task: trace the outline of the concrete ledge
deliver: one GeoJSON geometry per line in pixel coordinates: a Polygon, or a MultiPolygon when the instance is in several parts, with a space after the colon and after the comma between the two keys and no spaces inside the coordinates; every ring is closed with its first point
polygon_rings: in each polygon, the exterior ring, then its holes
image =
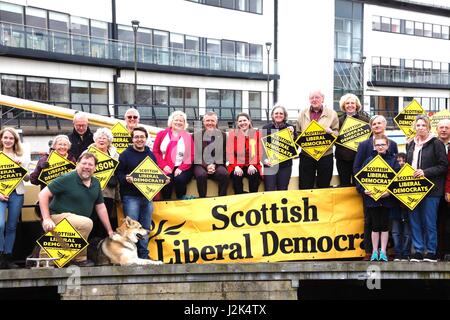
{"type": "Polygon", "coordinates": [[[297,299],[297,287],[305,280],[359,280],[364,281],[370,277],[372,271],[376,271],[380,279],[401,280],[450,280],[450,262],[426,263],[397,262],[381,263],[370,263],[359,261],[319,261],[311,262],[258,263],[252,264],[208,264],[145,266],[136,266],[128,267],[110,266],[81,268],[0,270],[0,288],[35,287],[57,286],[62,299],[189,299],[194,300],[201,299],[208,300],[239,299],[284,300],[297,299]]]}

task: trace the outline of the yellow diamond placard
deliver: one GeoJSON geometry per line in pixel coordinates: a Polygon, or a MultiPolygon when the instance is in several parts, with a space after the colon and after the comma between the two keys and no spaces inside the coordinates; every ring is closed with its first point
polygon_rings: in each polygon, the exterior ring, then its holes
{"type": "Polygon", "coordinates": [[[56,151],[52,151],[49,156],[47,160],[49,167],[42,170],[38,178],[38,180],[42,182],[47,185],[52,181],[58,177],[62,175],[75,169],[76,165],[72,162],[58,154],[56,151]]]}
{"type": "Polygon", "coordinates": [[[424,115],[426,114],[424,110],[420,104],[414,99],[411,103],[402,110],[394,119],[394,121],[397,125],[403,132],[407,138],[409,138],[415,135],[415,131],[412,129],[412,125],[417,115],[424,115]]]}
{"type": "Polygon", "coordinates": [[[163,188],[168,178],[148,155],[130,174],[133,178],[133,183],[140,192],[150,201],[151,201],[156,194],[163,188]]]}
{"type": "Polygon", "coordinates": [[[17,186],[23,179],[27,173],[27,170],[21,166],[8,156],[2,152],[0,152],[0,193],[4,196],[8,196],[14,191],[17,186]]]}
{"type": "Polygon", "coordinates": [[[106,186],[110,179],[113,175],[119,163],[117,160],[111,157],[97,148],[93,146],[88,148],[88,152],[93,153],[97,158],[97,162],[96,169],[93,175],[99,180],[102,191],[106,186]]]}
{"type": "Polygon", "coordinates": [[[395,177],[396,173],[384,159],[379,155],[377,155],[359,172],[355,175],[355,179],[363,186],[363,188],[371,192],[371,197],[376,201],[386,192],[389,185],[395,177]]]}
{"type": "Polygon", "coordinates": [[[335,143],[345,147],[356,152],[358,147],[359,143],[368,139],[371,133],[371,129],[369,124],[361,120],[351,117],[347,116],[341,128],[338,136],[335,143]]]}
{"type": "Polygon", "coordinates": [[[60,258],[54,262],[60,269],[69,262],[90,244],[83,237],[70,223],[67,219],[62,219],[56,226],[52,232],[48,232],[42,236],[36,241],[39,245],[47,254],[50,258],[60,258]]]}
{"type": "Polygon", "coordinates": [[[438,132],[437,131],[437,125],[439,122],[440,121],[444,119],[450,119],[450,111],[446,109],[445,109],[436,113],[432,116],[430,120],[431,126],[431,131],[434,133],[438,132]]]}
{"type": "Polygon", "coordinates": [[[268,159],[272,166],[283,162],[293,158],[297,157],[298,151],[295,141],[293,140],[293,136],[292,131],[288,128],[284,129],[270,135],[261,138],[262,143],[268,159]]]}
{"type": "Polygon", "coordinates": [[[121,122],[117,122],[111,129],[111,131],[113,135],[113,140],[112,145],[116,148],[118,153],[120,154],[132,143],[132,139],[131,135],[128,130],[121,122]]]}
{"type": "Polygon", "coordinates": [[[326,152],[333,144],[336,141],[337,137],[331,134],[326,133],[326,130],[314,120],[313,120],[309,125],[302,133],[298,138],[296,142],[297,146],[313,158],[318,161],[326,152]]]}
{"type": "Polygon", "coordinates": [[[426,178],[427,177],[414,178],[413,175],[416,170],[410,165],[407,162],[398,173],[389,186],[388,191],[411,210],[413,210],[428,193],[430,192],[434,185],[431,181],[426,178]]]}

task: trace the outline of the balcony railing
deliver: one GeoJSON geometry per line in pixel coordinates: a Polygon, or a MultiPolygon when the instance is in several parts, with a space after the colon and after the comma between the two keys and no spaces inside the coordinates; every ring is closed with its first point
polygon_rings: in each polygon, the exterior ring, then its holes
{"type": "MultiPolygon", "coordinates": [[[[15,24],[0,22],[0,45],[16,48],[22,48],[71,55],[130,62],[134,63],[134,43],[130,42],[89,36],[15,24]]],[[[155,65],[234,72],[263,74],[267,67],[268,60],[264,59],[253,59],[242,57],[220,55],[197,51],[147,45],[137,43],[137,62],[141,64],[151,64],[155,65]]],[[[277,64],[276,60],[270,60],[271,67],[270,69],[273,74],[277,74],[277,64]]]]}
{"type": "Polygon", "coordinates": [[[401,69],[399,68],[372,66],[372,81],[375,82],[375,81],[393,83],[402,83],[440,85],[450,85],[450,73],[434,70],[401,69]]]}

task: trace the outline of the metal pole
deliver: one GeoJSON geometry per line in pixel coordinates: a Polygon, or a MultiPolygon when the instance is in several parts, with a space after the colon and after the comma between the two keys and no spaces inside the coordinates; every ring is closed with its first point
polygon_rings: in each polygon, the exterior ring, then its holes
{"type": "Polygon", "coordinates": [[[267,109],[266,111],[267,121],[270,121],[269,117],[270,109],[270,52],[272,44],[271,42],[268,42],[264,45],[266,45],[267,55],[267,109]]]}
{"type": "Polygon", "coordinates": [[[139,27],[139,21],[135,20],[131,21],[131,22],[134,34],[134,99],[135,107],[137,107],[137,31],[139,27]]]}

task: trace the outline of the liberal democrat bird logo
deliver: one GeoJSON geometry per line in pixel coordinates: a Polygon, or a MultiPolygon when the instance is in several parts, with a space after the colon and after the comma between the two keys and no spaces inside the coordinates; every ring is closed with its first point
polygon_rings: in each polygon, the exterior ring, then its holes
{"type": "Polygon", "coordinates": [[[13,186],[12,184],[7,184],[2,182],[1,184],[0,182],[0,192],[4,192],[5,191],[13,186]]]}
{"type": "Polygon", "coordinates": [[[412,204],[417,202],[419,200],[414,198],[413,198],[409,196],[407,198],[407,205],[410,206],[412,204]]]}

